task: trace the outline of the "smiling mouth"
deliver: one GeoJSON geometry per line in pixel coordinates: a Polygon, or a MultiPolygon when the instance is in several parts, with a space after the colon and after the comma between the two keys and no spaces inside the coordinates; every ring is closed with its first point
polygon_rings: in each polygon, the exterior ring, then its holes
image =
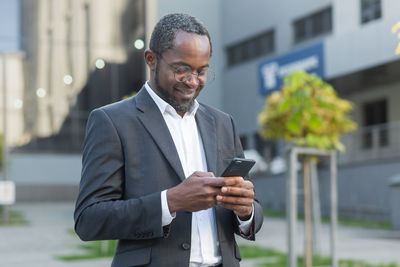
{"type": "Polygon", "coordinates": [[[195,93],[197,90],[197,88],[175,88],[175,90],[179,93],[183,95],[185,95],[189,96],[195,94],[195,93]]]}

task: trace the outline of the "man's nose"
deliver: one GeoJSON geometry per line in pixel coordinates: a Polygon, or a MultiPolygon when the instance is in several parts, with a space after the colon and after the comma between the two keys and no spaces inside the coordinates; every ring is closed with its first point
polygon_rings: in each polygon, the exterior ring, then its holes
{"type": "Polygon", "coordinates": [[[194,74],[191,74],[187,77],[186,84],[192,88],[198,87],[200,84],[200,82],[198,76],[194,74]]]}

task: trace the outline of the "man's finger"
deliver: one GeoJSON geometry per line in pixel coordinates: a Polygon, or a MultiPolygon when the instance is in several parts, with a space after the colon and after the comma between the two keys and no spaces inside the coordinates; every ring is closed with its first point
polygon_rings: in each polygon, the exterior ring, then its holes
{"type": "Polygon", "coordinates": [[[242,197],[254,198],[254,191],[251,189],[237,187],[233,187],[225,186],[221,188],[221,192],[225,195],[241,196],[242,197]]]}
{"type": "Polygon", "coordinates": [[[204,177],[215,177],[215,175],[211,172],[205,172],[198,171],[194,172],[191,176],[204,177]]]}
{"type": "Polygon", "coordinates": [[[254,186],[252,182],[248,180],[244,180],[243,184],[242,185],[243,188],[245,188],[253,190],[254,188],[254,186]]]}
{"type": "Polygon", "coordinates": [[[201,180],[205,185],[217,187],[221,187],[226,185],[226,180],[224,178],[216,177],[204,177],[206,178],[202,178],[201,180]]]}
{"type": "Polygon", "coordinates": [[[240,197],[226,196],[218,195],[216,198],[218,205],[221,204],[229,204],[236,205],[251,206],[253,203],[253,198],[244,197],[240,197]]]}
{"type": "Polygon", "coordinates": [[[224,178],[226,181],[226,185],[229,186],[237,185],[241,185],[244,181],[243,177],[237,176],[232,176],[230,177],[224,177],[224,178]]]}

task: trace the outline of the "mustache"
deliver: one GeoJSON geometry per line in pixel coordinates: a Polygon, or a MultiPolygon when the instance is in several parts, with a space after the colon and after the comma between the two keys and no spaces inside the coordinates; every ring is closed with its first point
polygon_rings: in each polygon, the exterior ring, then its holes
{"type": "Polygon", "coordinates": [[[193,86],[193,87],[189,85],[188,85],[185,83],[180,83],[179,85],[175,85],[174,88],[179,89],[195,89],[196,91],[204,87],[204,85],[202,84],[197,85],[199,86],[193,86]]]}

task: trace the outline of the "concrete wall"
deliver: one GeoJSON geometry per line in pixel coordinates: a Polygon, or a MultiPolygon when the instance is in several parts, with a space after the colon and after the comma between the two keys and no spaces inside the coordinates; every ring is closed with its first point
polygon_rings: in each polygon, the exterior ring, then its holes
{"type": "Polygon", "coordinates": [[[37,201],[74,201],[77,195],[80,178],[81,168],[81,155],[38,154],[11,154],[8,163],[8,180],[13,181],[16,185],[16,202],[37,201]]]}
{"type": "MultiPolygon", "coordinates": [[[[344,165],[339,167],[338,174],[338,193],[339,215],[342,218],[347,218],[360,219],[374,221],[390,221],[391,211],[391,192],[389,184],[392,177],[400,173],[400,164],[398,160],[394,160],[390,162],[374,163],[370,162],[362,165],[344,165]]],[[[252,180],[255,185],[257,197],[263,206],[273,210],[285,211],[286,205],[286,175],[256,176],[252,180]]],[[[321,207],[324,214],[327,215],[329,211],[329,199],[330,195],[329,180],[329,174],[327,169],[321,168],[319,172],[321,207]]],[[[302,189],[299,189],[299,195],[298,200],[300,212],[302,209],[302,189]]],[[[299,188],[302,188],[301,176],[299,172],[299,188]]]]}
{"type": "Polygon", "coordinates": [[[8,163],[8,179],[15,182],[17,184],[48,184],[75,185],[79,183],[81,170],[81,155],[49,154],[11,154],[8,163]]]}
{"type": "Polygon", "coordinates": [[[27,202],[62,202],[66,201],[70,202],[76,200],[78,195],[78,185],[65,185],[43,184],[16,184],[16,203],[27,202]]]}

